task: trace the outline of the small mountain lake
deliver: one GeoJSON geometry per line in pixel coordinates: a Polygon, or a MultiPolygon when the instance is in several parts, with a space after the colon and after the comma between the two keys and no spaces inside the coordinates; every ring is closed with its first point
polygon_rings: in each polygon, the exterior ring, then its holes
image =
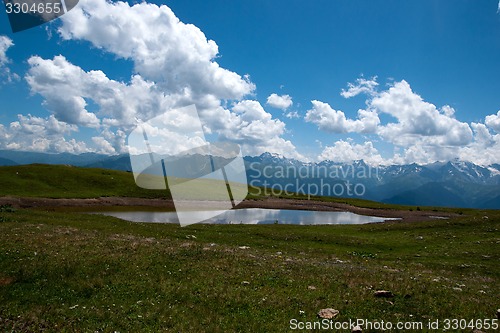
{"type": "MultiPolygon", "coordinates": [[[[389,218],[360,215],[349,212],[310,211],[302,210],[265,209],[253,208],[247,209],[240,209],[225,211],[220,211],[220,214],[214,217],[209,217],[214,215],[214,211],[194,211],[187,213],[192,215],[193,220],[204,221],[200,223],[215,224],[284,224],[307,225],[357,224],[382,222],[386,220],[393,220],[396,218],[389,218]]],[[[170,223],[179,223],[175,212],[99,212],[99,214],[116,217],[125,220],[133,222],[170,223]]]]}

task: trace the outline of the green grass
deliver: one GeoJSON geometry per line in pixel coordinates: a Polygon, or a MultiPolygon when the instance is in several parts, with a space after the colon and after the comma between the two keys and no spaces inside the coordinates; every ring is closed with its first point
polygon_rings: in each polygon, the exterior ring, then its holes
{"type": "MultiPolygon", "coordinates": [[[[360,318],[375,321],[423,321],[448,318],[479,319],[494,318],[499,307],[500,211],[460,210],[461,216],[453,219],[411,223],[397,222],[363,225],[313,226],[275,225],[193,225],[182,229],[179,225],[129,223],[115,218],[76,212],[17,209],[3,205],[0,209],[0,332],[160,332],[290,332],[289,321],[293,318],[303,321],[315,321],[320,308],[333,307],[340,311],[337,322],[360,318]],[[396,296],[391,299],[377,299],[372,294],[379,289],[391,290],[396,296]]],[[[169,192],[142,190],[135,186],[132,173],[61,166],[31,165],[0,168],[0,195],[61,198],[87,198],[108,196],[169,198],[169,192]]],[[[387,205],[361,200],[319,197],[315,199],[383,209],[418,209],[414,207],[387,205]]],[[[250,188],[250,199],[261,200],[258,189],[250,188]]],[[[302,196],[292,196],[297,199],[308,199],[302,196]]]]}
{"type": "Polygon", "coordinates": [[[108,217],[75,213],[48,212],[28,210],[4,211],[0,215],[0,326],[0,331],[31,332],[43,331],[90,332],[289,332],[289,319],[313,321],[319,309],[332,306],[341,312],[336,322],[359,318],[389,321],[424,321],[448,318],[482,319],[494,317],[499,304],[499,212],[479,212],[453,220],[416,223],[392,223],[350,226],[234,225],[198,225],[182,228],[176,225],[131,223],[108,217]],[[396,296],[388,300],[374,298],[373,292],[379,289],[391,290],[396,296]]]}
{"type": "Polygon", "coordinates": [[[104,169],[75,167],[74,166],[34,164],[30,165],[0,167],[0,196],[36,197],[53,198],[85,198],[110,197],[166,198],[170,198],[169,190],[148,190],[139,188],[135,183],[132,173],[104,169]]]}

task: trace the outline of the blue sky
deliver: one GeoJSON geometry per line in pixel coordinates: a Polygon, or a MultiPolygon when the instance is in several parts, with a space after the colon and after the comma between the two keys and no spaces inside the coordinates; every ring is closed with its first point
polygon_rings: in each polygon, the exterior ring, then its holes
{"type": "MultiPolygon", "coordinates": [[[[126,137],[132,128],[134,119],[146,120],[166,110],[194,103],[198,109],[207,137],[225,139],[239,143],[246,154],[253,155],[268,151],[305,160],[329,159],[343,161],[364,159],[374,164],[427,163],[458,158],[481,164],[500,163],[500,17],[498,1],[263,1],[168,1],[145,4],[107,3],[103,0],[82,0],[76,8],[56,21],[13,35],[4,12],[0,17],[0,149],[79,153],[91,151],[112,154],[126,153],[126,137]]],[[[185,138],[179,138],[178,149],[188,148],[185,138]]]]}

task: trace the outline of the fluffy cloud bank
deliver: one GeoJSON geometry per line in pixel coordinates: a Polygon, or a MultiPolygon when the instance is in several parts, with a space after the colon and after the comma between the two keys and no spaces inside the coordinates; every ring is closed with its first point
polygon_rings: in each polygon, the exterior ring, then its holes
{"type": "Polygon", "coordinates": [[[419,95],[413,91],[409,83],[404,80],[394,83],[387,89],[380,92],[376,90],[378,84],[374,78],[370,80],[358,79],[355,84],[348,84],[348,90],[342,90],[341,96],[348,98],[361,94],[369,95],[366,101],[367,109],[358,111],[357,119],[348,119],[343,111],[334,110],[329,104],[314,100],[312,102],[313,107],[306,114],[305,121],[316,124],[319,129],[333,133],[347,133],[374,134],[379,139],[394,146],[400,152],[383,159],[370,141],[360,144],[339,140],[332,146],[326,146],[319,158],[324,158],[344,160],[348,158],[370,161],[375,164],[384,164],[427,163],[458,158],[486,165],[497,162],[500,155],[499,137],[490,133],[490,129],[498,133],[500,132],[500,111],[495,115],[486,116],[484,124],[462,122],[455,118],[455,110],[446,104],[440,108],[426,101],[419,95]],[[390,119],[384,124],[380,121],[381,114],[390,119]]]}
{"type": "Polygon", "coordinates": [[[493,115],[486,116],[485,120],[485,124],[490,128],[494,130],[495,132],[500,133],[500,111],[498,111],[497,114],[493,115]]]}
{"type": "MultiPolygon", "coordinates": [[[[196,105],[206,134],[242,144],[244,154],[253,155],[268,151],[295,158],[304,159],[291,141],[285,139],[288,132],[285,122],[275,118],[266,108],[283,110],[283,119],[299,117],[296,105],[289,95],[270,94],[262,103],[256,100],[256,87],[249,77],[221,67],[217,62],[219,47],[196,26],[182,22],[167,6],[144,3],[111,2],[104,0],[81,0],[78,6],[62,17],[58,33],[65,43],[77,43],[90,46],[89,52],[106,52],[133,65],[133,71],[127,79],[121,81],[113,80],[101,69],[88,70],[60,55],[50,58],[44,58],[35,55],[26,60],[29,67],[25,77],[32,93],[42,97],[44,106],[49,112],[48,117],[18,116],[17,121],[0,126],[0,146],[14,149],[77,152],[96,151],[108,154],[126,153],[126,136],[135,125],[165,112],[179,131],[188,133],[193,123],[179,120],[183,118],[174,111],[190,104],[196,105]],[[72,139],[76,131],[84,128],[95,135],[86,144],[72,139]]],[[[498,163],[500,154],[500,110],[477,123],[467,123],[456,118],[454,109],[448,105],[436,106],[422,97],[403,79],[385,87],[379,84],[376,77],[358,79],[340,91],[340,95],[355,102],[363,95],[367,99],[360,110],[341,110],[322,101],[313,100],[312,105],[301,118],[321,130],[335,135],[336,139],[322,151],[319,158],[337,160],[363,159],[374,164],[407,163],[425,163],[457,157],[483,164],[498,163]],[[382,155],[378,149],[386,154],[392,149],[395,153],[391,156],[382,155]],[[342,140],[338,140],[339,135],[345,135],[342,140]],[[346,137],[355,137],[356,141],[346,137]]],[[[10,38],[0,35],[0,79],[12,80],[17,76],[10,72],[8,51],[15,45],[10,38]]],[[[172,145],[184,150],[189,137],[172,137],[172,145]]]]}
{"type": "Polygon", "coordinates": [[[7,51],[13,44],[12,40],[6,36],[0,36],[0,66],[4,66],[5,64],[9,62],[9,60],[6,54],[7,51]]]}
{"type": "Polygon", "coordinates": [[[208,40],[202,31],[194,25],[181,22],[167,6],[142,3],[131,6],[125,2],[110,2],[102,0],[86,0],[80,2],[78,6],[62,17],[63,24],[59,31],[62,38],[69,40],[87,40],[96,47],[133,61],[136,72],[146,79],[160,82],[164,90],[178,93],[187,89],[195,96],[212,95],[222,99],[239,99],[254,90],[255,86],[247,79],[218,65],[215,59],[218,53],[218,46],[214,41],[208,40]]]}
{"type": "Polygon", "coordinates": [[[296,149],[292,142],[281,137],[285,131],[285,123],[276,119],[272,119],[271,114],[267,113],[258,101],[250,100],[244,100],[234,105],[232,109],[235,113],[232,117],[231,126],[222,132],[223,138],[239,143],[244,147],[246,152],[253,154],[260,154],[267,151],[274,152],[278,152],[283,155],[299,159],[306,159],[296,151],[296,149]]]}
{"type": "Polygon", "coordinates": [[[19,79],[18,74],[12,73],[8,65],[11,61],[7,55],[7,50],[13,46],[15,46],[13,42],[9,37],[0,35],[0,82],[4,80],[8,82],[19,79]]]}
{"type": "Polygon", "coordinates": [[[333,146],[327,146],[319,156],[319,160],[332,160],[338,162],[348,162],[360,160],[364,160],[367,164],[376,165],[382,164],[385,161],[374,146],[372,142],[368,141],[361,144],[352,143],[352,140],[340,140],[335,142],[333,146]]]}
{"type": "MultiPolygon", "coordinates": [[[[144,3],[130,5],[125,2],[108,2],[104,0],[82,0],[77,7],[62,17],[62,24],[58,31],[62,39],[67,41],[80,40],[88,42],[94,47],[132,62],[135,73],[127,83],[110,79],[102,70],[85,70],[62,55],[49,59],[33,55],[28,61],[29,69],[25,78],[32,92],[43,97],[43,105],[51,114],[50,118],[77,128],[93,128],[101,134],[92,138],[93,147],[85,149],[111,154],[126,152],[125,141],[126,135],[137,123],[191,104],[196,105],[205,132],[242,144],[243,154],[255,154],[270,151],[297,158],[302,158],[292,143],[282,138],[285,133],[285,124],[271,116],[258,102],[244,99],[255,91],[255,86],[246,75],[242,76],[219,66],[217,62],[218,46],[214,41],[208,39],[195,25],[182,23],[168,7],[144,3]]],[[[291,97],[285,95],[272,98],[269,105],[279,106],[285,109],[292,104],[291,97]]],[[[173,119],[178,132],[189,131],[190,122],[184,123],[173,119]]],[[[187,138],[173,138],[172,145],[182,148],[187,138]]],[[[19,148],[32,150],[33,146],[20,144],[19,148]]],[[[3,132],[8,132],[9,128],[2,128],[3,132]]],[[[69,136],[71,132],[61,133],[69,136]]]]}
{"type": "Polygon", "coordinates": [[[47,118],[42,118],[29,115],[26,116],[18,115],[18,120],[13,122],[7,127],[0,125],[0,148],[4,149],[23,150],[46,152],[65,152],[77,154],[89,151],[85,143],[74,139],[66,140],[65,135],[78,131],[78,127],[58,120],[52,115],[47,118]]]}
{"type": "Polygon", "coordinates": [[[472,131],[469,125],[454,118],[454,111],[450,106],[445,106],[439,109],[434,105],[425,101],[417,94],[413,92],[409,84],[405,80],[395,83],[392,87],[374,97],[370,102],[370,106],[379,112],[392,116],[398,122],[391,122],[379,128],[378,133],[382,138],[396,145],[405,147],[417,144],[423,145],[444,146],[461,146],[469,144],[472,140],[472,131]]]}

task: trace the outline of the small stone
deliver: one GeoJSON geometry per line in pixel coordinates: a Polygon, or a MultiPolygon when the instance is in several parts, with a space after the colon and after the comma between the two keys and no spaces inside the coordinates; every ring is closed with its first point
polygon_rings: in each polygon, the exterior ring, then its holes
{"type": "Polygon", "coordinates": [[[316,290],[317,288],[316,287],[311,285],[312,286],[308,286],[308,289],[311,290],[316,290]]]}
{"type": "Polygon", "coordinates": [[[362,328],[358,325],[354,327],[351,332],[354,333],[362,333],[362,328]]]}
{"type": "Polygon", "coordinates": [[[497,309],[496,315],[498,320],[499,319],[500,321],[500,309],[497,309]]]}
{"type": "Polygon", "coordinates": [[[244,285],[248,285],[251,283],[248,281],[242,281],[242,283],[240,284],[244,285]]]}
{"type": "Polygon", "coordinates": [[[393,298],[394,296],[394,294],[390,291],[383,290],[379,290],[374,293],[375,298],[376,297],[381,298],[393,298]]]}
{"type": "Polygon", "coordinates": [[[251,247],[247,246],[239,246],[239,249],[248,249],[251,247]]]}
{"type": "Polygon", "coordinates": [[[326,308],[320,310],[317,315],[319,318],[326,319],[332,319],[336,317],[339,313],[339,311],[335,309],[331,308],[326,308]]]}

